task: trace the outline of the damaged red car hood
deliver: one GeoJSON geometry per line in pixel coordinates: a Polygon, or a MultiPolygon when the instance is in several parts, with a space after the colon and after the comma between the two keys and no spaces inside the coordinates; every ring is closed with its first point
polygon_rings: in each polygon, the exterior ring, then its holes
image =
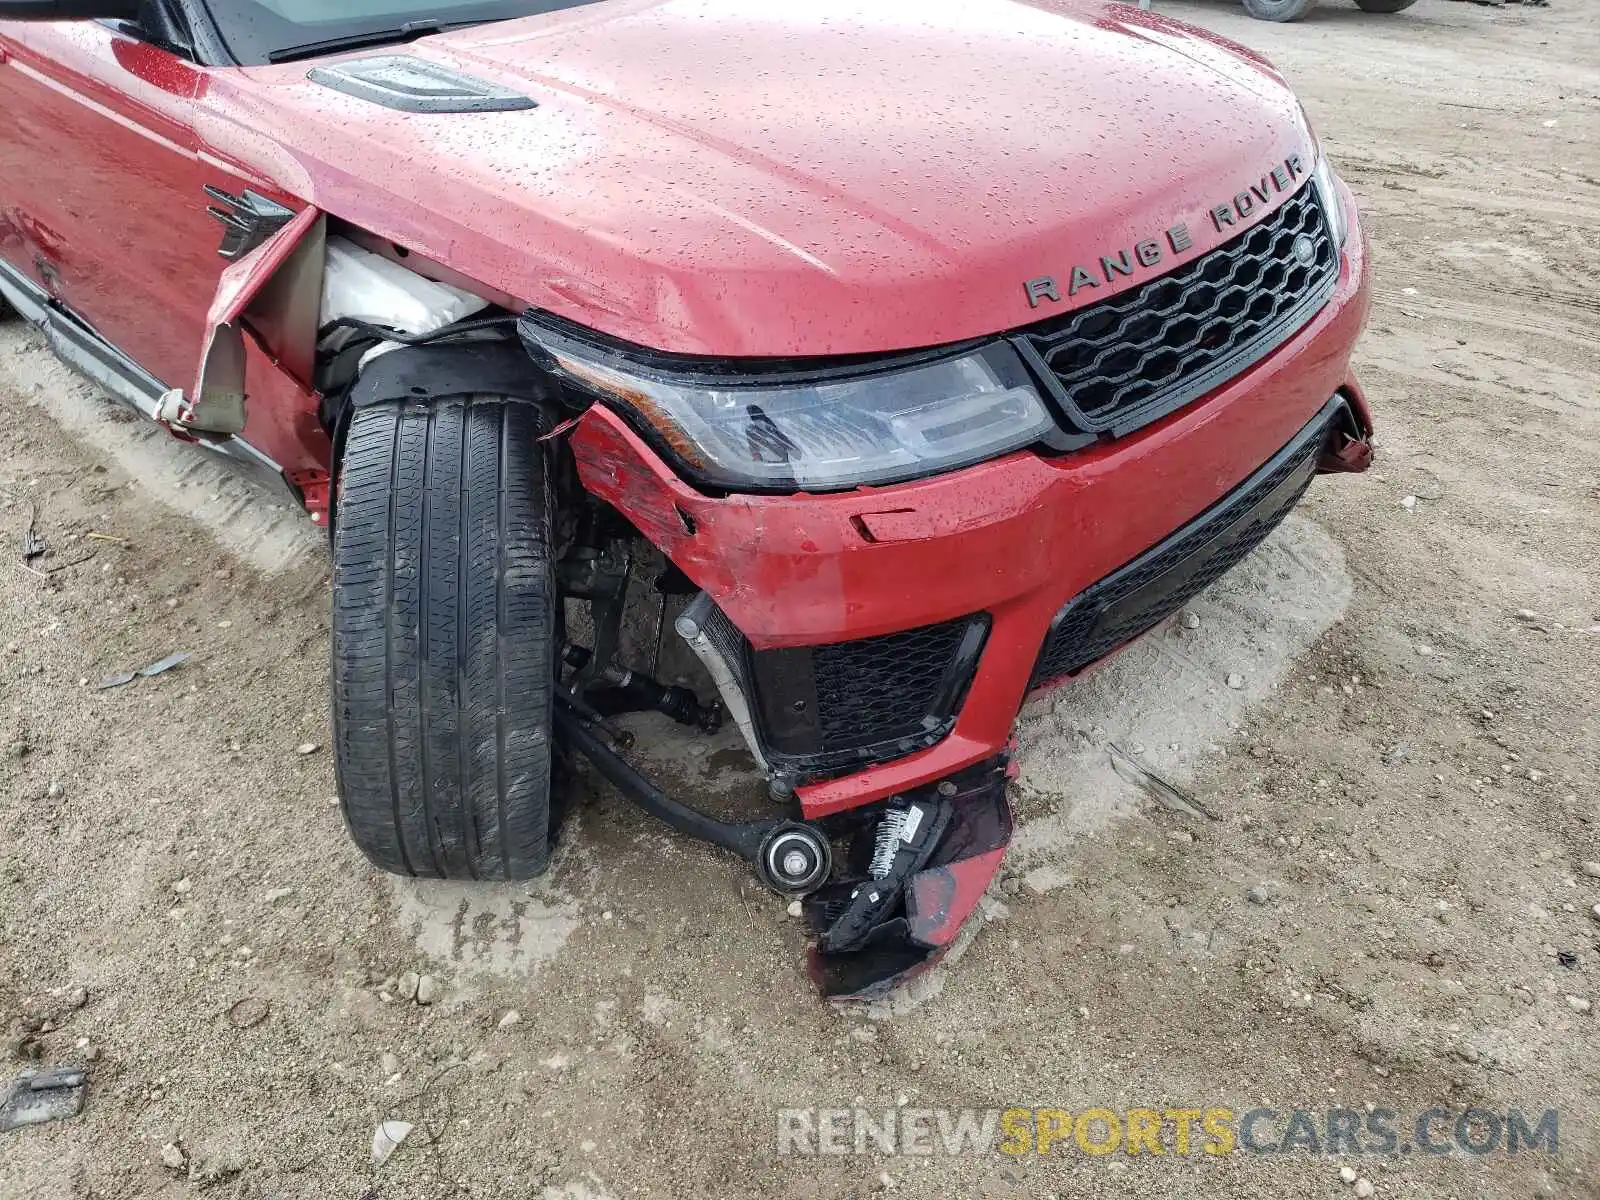
{"type": "MultiPolygon", "coordinates": [[[[1210,214],[1295,156],[1309,171],[1314,149],[1297,101],[1267,64],[1207,34],[1132,7],[1008,0],[810,0],[802,5],[749,0],[616,0],[428,38],[400,50],[527,94],[539,105],[527,111],[461,115],[403,114],[309,81],[305,63],[232,72],[224,102],[290,157],[273,174],[300,182],[306,200],[518,299],[631,341],[678,352],[744,356],[850,354],[934,345],[1011,328],[1113,293],[1165,266],[1136,263],[1133,273],[1106,271],[1100,259],[1155,241],[1167,262],[1201,253],[1229,235],[1210,214]],[[1059,279],[1060,300],[1027,292],[1027,280],[1059,279]],[[1067,294],[1075,266],[1098,281],[1067,294]],[[1181,227],[1190,245],[1180,250],[1166,232],[1181,227]]],[[[1277,205],[1284,189],[1268,186],[1250,221],[1277,205]]]]}

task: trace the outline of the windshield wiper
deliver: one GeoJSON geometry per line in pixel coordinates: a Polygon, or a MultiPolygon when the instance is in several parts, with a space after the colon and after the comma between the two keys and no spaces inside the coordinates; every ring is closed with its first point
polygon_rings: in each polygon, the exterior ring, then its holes
{"type": "Polygon", "coordinates": [[[485,21],[466,21],[446,23],[430,18],[409,21],[395,28],[363,32],[275,50],[267,56],[271,63],[280,63],[348,50],[377,46],[407,43],[432,34],[448,32],[486,23],[485,21]]]}

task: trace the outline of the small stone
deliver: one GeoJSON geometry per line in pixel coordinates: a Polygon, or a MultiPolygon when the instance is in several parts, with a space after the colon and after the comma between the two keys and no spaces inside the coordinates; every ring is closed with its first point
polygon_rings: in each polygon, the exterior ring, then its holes
{"type": "Polygon", "coordinates": [[[1596,903],[1591,909],[1591,914],[1596,920],[1600,920],[1600,903],[1596,903]]]}
{"type": "Polygon", "coordinates": [[[1362,1200],[1366,1200],[1374,1195],[1375,1191],[1375,1186],[1371,1181],[1365,1178],[1358,1178],[1355,1183],[1354,1188],[1354,1194],[1362,1200]]]}
{"type": "Polygon", "coordinates": [[[1600,879],[1600,861],[1584,861],[1581,866],[1581,870],[1584,875],[1591,878],[1600,879]]]}
{"type": "Polygon", "coordinates": [[[1243,675],[1236,672],[1229,674],[1226,678],[1226,684],[1230,689],[1239,690],[1244,688],[1245,684],[1245,679],[1243,675]]]}
{"type": "Polygon", "coordinates": [[[1357,1179],[1357,1174],[1355,1170],[1348,1166],[1340,1167],[1339,1174],[1340,1180],[1347,1185],[1355,1183],[1357,1179]]]}
{"type": "Polygon", "coordinates": [[[1415,651],[1419,656],[1430,657],[1434,652],[1432,647],[1426,644],[1419,643],[1415,647],[1415,651]]]}
{"type": "Polygon", "coordinates": [[[1246,898],[1250,903],[1258,905],[1265,905],[1269,903],[1271,898],[1270,890],[1264,884],[1258,884],[1251,887],[1246,893],[1246,898]]]}
{"type": "Polygon", "coordinates": [[[173,1171],[182,1171],[187,1167],[188,1157],[183,1149],[179,1144],[170,1142],[163,1145],[160,1150],[160,1157],[164,1166],[173,1171]]]}
{"type": "Polygon", "coordinates": [[[803,906],[801,900],[794,900],[788,904],[786,911],[788,916],[792,918],[800,918],[803,913],[803,906]]]}
{"type": "Polygon", "coordinates": [[[1392,1074],[1388,1067],[1378,1064],[1373,1064],[1373,1070],[1375,1074],[1382,1078],[1387,1078],[1392,1074]]]}
{"type": "Polygon", "coordinates": [[[65,795],[65,786],[58,781],[52,781],[48,786],[46,793],[47,797],[51,799],[58,799],[65,795]]]}
{"type": "Polygon", "coordinates": [[[501,1029],[507,1029],[519,1023],[521,1019],[520,1014],[517,1010],[509,1010],[499,1019],[498,1026],[501,1029]]]}
{"type": "Polygon", "coordinates": [[[1186,612],[1183,618],[1183,626],[1187,629],[1191,630],[1198,629],[1201,624],[1201,620],[1198,614],[1191,612],[1186,612]]]}
{"type": "Polygon", "coordinates": [[[316,753],[320,748],[317,743],[308,742],[300,744],[297,748],[297,753],[302,756],[307,756],[316,753]]]}
{"type": "Polygon", "coordinates": [[[1589,999],[1572,995],[1568,995],[1566,999],[1569,1006],[1574,1012],[1581,1014],[1586,1014],[1590,1012],[1592,1008],[1592,1003],[1589,999]]]}
{"type": "Polygon", "coordinates": [[[181,895],[189,893],[192,887],[191,881],[186,877],[176,880],[172,885],[172,889],[174,893],[181,895]]]}
{"type": "Polygon", "coordinates": [[[400,1059],[394,1053],[386,1051],[380,1056],[380,1068],[384,1077],[388,1079],[400,1074],[402,1067],[400,1059]]]}
{"type": "Polygon", "coordinates": [[[405,1140],[413,1130],[413,1125],[399,1121],[386,1121],[379,1125],[374,1133],[371,1151],[374,1164],[380,1166],[387,1162],[394,1152],[405,1140]]]}
{"type": "Polygon", "coordinates": [[[1418,499],[1415,495],[1408,495],[1401,500],[1401,506],[1408,511],[1415,509],[1418,499]]]}
{"type": "Polygon", "coordinates": [[[440,986],[433,976],[424,974],[419,977],[415,993],[415,1000],[420,1005],[429,1005],[435,1002],[440,993],[440,986]]]}
{"type": "Polygon", "coordinates": [[[252,1028],[262,1023],[269,1014],[270,1008],[267,1001],[258,997],[246,997],[233,1005],[228,1012],[228,1020],[234,1027],[242,1030],[252,1028]]]}
{"type": "Polygon", "coordinates": [[[265,893],[262,900],[267,904],[273,904],[280,900],[288,898],[294,894],[294,889],[290,887],[282,887],[272,889],[265,893]]]}
{"type": "Polygon", "coordinates": [[[66,997],[67,1004],[75,1010],[84,1008],[88,1002],[88,993],[86,987],[78,986],[69,990],[66,997]]]}
{"type": "Polygon", "coordinates": [[[405,1000],[414,1000],[417,996],[421,978],[417,972],[407,970],[398,977],[396,988],[398,995],[405,1000]]]}

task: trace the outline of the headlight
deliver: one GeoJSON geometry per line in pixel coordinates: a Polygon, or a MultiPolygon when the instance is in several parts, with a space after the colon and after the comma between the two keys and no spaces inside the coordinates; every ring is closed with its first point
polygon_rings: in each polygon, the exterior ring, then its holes
{"type": "Polygon", "coordinates": [[[1333,170],[1326,156],[1319,152],[1318,160],[1313,176],[1326,220],[1336,245],[1343,246],[1346,240],[1348,229],[1333,170]]]}
{"type": "Polygon", "coordinates": [[[726,488],[829,490],[904,480],[974,463],[1051,438],[1057,427],[1011,351],[1002,344],[894,369],[837,371],[798,381],[793,372],[769,381],[676,363],[666,366],[634,360],[550,330],[541,320],[525,320],[521,329],[532,350],[571,385],[628,410],[660,447],[672,453],[699,483],[726,488]]]}

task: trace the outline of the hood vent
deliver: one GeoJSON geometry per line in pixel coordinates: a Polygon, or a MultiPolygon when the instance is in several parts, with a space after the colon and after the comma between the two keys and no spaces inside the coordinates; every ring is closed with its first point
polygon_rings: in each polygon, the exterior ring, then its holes
{"type": "Polygon", "coordinates": [[[532,98],[433,62],[410,56],[391,55],[343,62],[335,66],[317,67],[309,72],[309,79],[330,88],[398,111],[433,114],[479,113],[527,110],[538,106],[532,98]]]}

